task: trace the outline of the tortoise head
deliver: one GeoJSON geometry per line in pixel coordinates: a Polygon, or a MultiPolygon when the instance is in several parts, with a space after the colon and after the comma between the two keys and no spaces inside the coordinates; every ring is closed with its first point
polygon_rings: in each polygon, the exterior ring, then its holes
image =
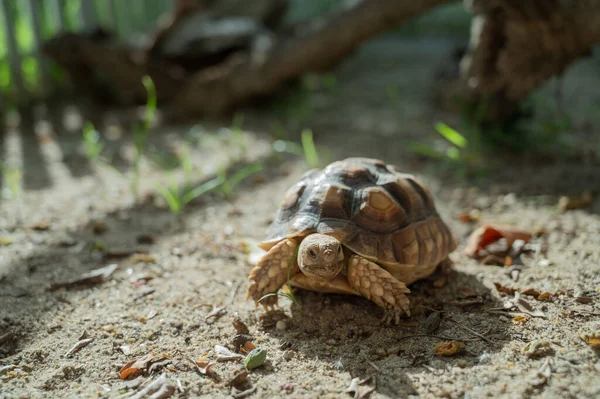
{"type": "Polygon", "coordinates": [[[344,264],[344,256],[341,243],[336,238],[326,235],[314,233],[316,234],[311,234],[304,238],[300,245],[298,255],[298,264],[301,272],[309,277],[324,280],[330,280],[336,277],[342,269],[344,264]]]}

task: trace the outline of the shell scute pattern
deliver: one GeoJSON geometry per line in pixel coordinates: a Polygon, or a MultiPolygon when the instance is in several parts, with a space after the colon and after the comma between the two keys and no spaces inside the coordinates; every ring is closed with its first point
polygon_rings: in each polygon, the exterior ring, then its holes
{"type": "Polygon", "coordinates": [[[288,190],[276,218],[271,227],[265,249],[287,237],[301,237],[317,232],[334,236],[348,248],[368,259],[389,264],[425,265],[441,261],[453,250],[455,245],[448,228],[438,215],[429,191],[411,175],[398,172],[396,168],[377,160],[361,158],[350,158],[330,164],[322,171],[310,171],[294,186],[288,190]]]}

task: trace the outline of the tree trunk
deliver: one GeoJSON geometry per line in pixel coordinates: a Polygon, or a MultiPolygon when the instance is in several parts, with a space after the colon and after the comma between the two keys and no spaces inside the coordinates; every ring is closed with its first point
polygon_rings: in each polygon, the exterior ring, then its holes
{"type": "Polygon", "coordinates": [[[486,120],[498,120],[511,117],[517,112],[519,103],[548,79],[563,72],[567,66],[577,59],[589,53],[592,47],[600,41],[600,2],[591,1],[535,0],[522,1],[518,0],[465,0],[466,6],[475,14],[472,24],[470,46],[461,63],[461,75],[467,100],[474,102],[486,99],[486,120]]]}

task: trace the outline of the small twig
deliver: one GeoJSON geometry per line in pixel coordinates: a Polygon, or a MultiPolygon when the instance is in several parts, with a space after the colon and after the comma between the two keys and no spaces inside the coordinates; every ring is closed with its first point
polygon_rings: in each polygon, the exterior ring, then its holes
{"type": "Polygon", "coordinates": [[[487,342],[491,344],[495,344],[495,342],[487,338],[481,334],[463,325],[459,322],[451,318],[448,318],[446,319],[454,323],[465,330],[470,332],[474,334],[482,339],[487,342]]]}
{"type": "Polygon", "coordinates": [[[225,310],[225,306],[221,306],[219,307],[215,307],[205,318],[205,320],[207,320],[213,317],[217,317],[218,316],[225,310]]]}
{"type": "Polygon", "coordinates": [[[377,366],[371,361],[367,359],[365,360],[378,372],[380,372],[380,368],[377,366]]]}
{"type": "Polygon", "coordinates": [[[235,300],[235,296],[236,296],[239,289],[243,283],[243,280],[240,280],[235,286],[230,295],[229,300],[231,305],[233,304],[235,300]]]}
{"type": "Polygon", "coordinates": [[[65,355],[65,357],[68,357],[79,350],[87,345],[94,340],[92,339],[94,338],[89,338],[87,339],[83,339],[79,341],[74,345],[69,350],[65,355]]]}

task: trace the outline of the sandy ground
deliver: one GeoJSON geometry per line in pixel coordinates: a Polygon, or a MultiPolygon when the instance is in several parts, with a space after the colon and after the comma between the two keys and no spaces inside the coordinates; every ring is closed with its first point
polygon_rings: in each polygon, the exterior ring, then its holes
{"type": "MultiPolygon", "coordinates": [[[[301,311],[282,298],[280,310],[269,314],[245,301],[249,268],[247,244],[261,240],[286,189],[308,168],[301,158],[271,153],[276,113],[264,111],[246,113],[246,140],[213,126],[157,129],[150,140],[159,148],[175,148],[188,141],[194,163],[193,180],[198,183],[228,164],[262,161],[266,169],[237,186],[230,200],[211,193],[190,204],[180,216],[169,213],[159,199],[150,195],[156,182],[168,182],[169,174],[150,162],[143,166],[143,203],[132,201],[127,181],[108,167],[90,165],[78,152],[79,136],[55,121],[53,134],[43,125],[34,137],[24,118],[18,131],[9,129],[2,141],[6,159],[26,164],[22,201],[3,201],[0,213],[0,235],[5,245],[0,248],[0,398],[112,398],[133,396],[164,373],[176,397],[322,398],[353,397],[346,391],[355,377],[362,382],[356,397],[388,398],[409,397],[479,398],[494,397],[594,398],[600,396],[600,357],[579,335],[600,330],[600,203],[598,199],[585,209],[558,213],[557,205],[560,195],[578,195],[587,190],[598,193],[600,172],[596,161],[573,155],[540,159],[527,153],[493,160],[489,172],[477,179],[465,179],[446,164],[414,155],[406,147],[413,140],[437,140],[432,125],[439,120],[455,123],[456,117],[430,107],[433,70],[441,64],[449,43],[437,41],[399,43],[383,39],[364,48],[342,66],[334,89],[314,94],[310,113],[284,120],[293,139],[304,126],[311,127],[328,160],[351,156],[376,156],[419,176],[432,190],[440,212],[460,242],[451,271],[440,272],[411,286],[413,315],[399,326],[381,325],[382,311],[364,298],[297,291],[301,311]],[[468,236],[478,225],[458,221],[458,214],[478,208],[482,222],[496,222],[544,233],[532,240],[533,253],[523,256],[523,267],[486,266],[461,254],[468,236]],[[246,382],[232,383],[232,377],[243,369],[243,360],[217,361],[216,344],[235,350],[233,318],[237,314],[246,325],[255,345],[268,351],[266,364],[250,371],[246,382]],[[169,357],[153,366],[151,374],[125,381],[118,378],[121,366],[149,354],[169,357]],[[113,264],[119,267],[100,284],[51,290],[51,284],[76,279],[88,271],[113,264]],[[494,283],[509,289],[552,294],[544,300],[531,295],[521,295],[536,316],[523,317],[522,308],[511,307],[512,295],[499,292],[494,283]],[[460,341],[465,348],[452,356],[436,356],[436,345],[451,339],[460,341]],[[402,101],[400,108],[391,106],[385,90],[391,85],[397,85],[402,101]],[[425,321],[433,310],[442,311],[439,329],[428,331],[425,321]],[[70,356],[64,355],[84,335],[92,341],[70,356]],[[206,375],[190,363],[204,359],[214,363],[206,375]],[[527,343],[543,343],[532,354],[522,353],[527,343]]],[[[591,111],[598,108],[596,63],[589,61],[570,70],[565,81],[566,104],[577,125],[571,138],[592,152],[599,122],[591,111]]],[[[118,166],[131,156],[131,137],[115,133],[106,152],[118,166]]]]}

